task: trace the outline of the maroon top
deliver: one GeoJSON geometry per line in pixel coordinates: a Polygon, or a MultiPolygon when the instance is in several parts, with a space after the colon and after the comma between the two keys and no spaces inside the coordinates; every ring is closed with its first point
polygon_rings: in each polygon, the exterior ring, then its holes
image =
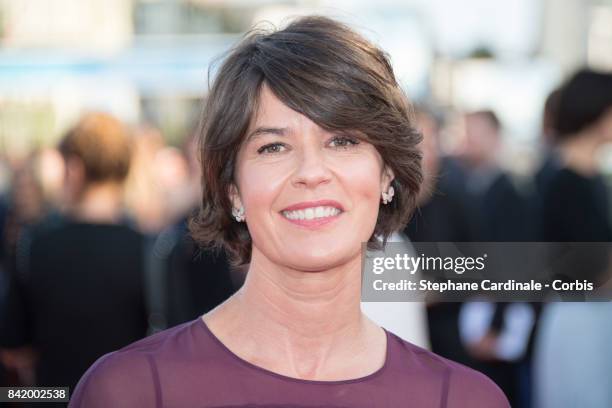
{"type": "Polygon", "coordinates": [[[148,337],[98,359],[83,376],[72,396],[69,407],[105,408],[140,407],[154,408],[239,407],[384,407],[453,408],[509,408],[509,403],[499,388],[484,375],[411,344],[387,331],[387,351],[385,363],[378,371],[361,378],[341,381],[317,381],[292,378],[266,370],[238,357],[216,338],[202,319],[199,318],[148,337]]]}

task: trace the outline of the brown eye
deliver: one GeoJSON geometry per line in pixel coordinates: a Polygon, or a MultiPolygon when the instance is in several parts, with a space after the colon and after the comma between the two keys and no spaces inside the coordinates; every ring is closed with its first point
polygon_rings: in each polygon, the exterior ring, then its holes
{"type": "Polygon", "coordinates": [[[271,154],[278,153],[282,152],[285,147],[282,143],[270,143],[272,144],[268,144],[261,147],[257,150],[258,154],[271,154]]]}
{"type": "Polygon", "coordinates": [[[357,139],[347,136],[335,136],[329,143],[331,147],[345,148],[349,148],[360,143],[357,139]]]}

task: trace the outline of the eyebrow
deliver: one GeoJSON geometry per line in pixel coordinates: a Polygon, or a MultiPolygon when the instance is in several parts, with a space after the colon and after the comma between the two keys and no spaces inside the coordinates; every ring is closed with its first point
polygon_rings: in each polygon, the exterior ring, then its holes
{"type": "Polygon", "coordinates": [[[247,142],[256,137],[261,135],[270,134],[281,136],[285,136],[288,132],[288,128],[265,127],[259,127],[254,130],[247,136],[246,141],[247,142]]]}

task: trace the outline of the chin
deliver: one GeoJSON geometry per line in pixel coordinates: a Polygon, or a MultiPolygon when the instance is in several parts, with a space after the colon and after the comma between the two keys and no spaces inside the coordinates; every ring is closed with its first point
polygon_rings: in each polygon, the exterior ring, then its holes
{"type": "Polygon", "coordinates": [[[291,260],[287,263],[293,268],[299,270],[315,272],[324,271],[344,264],[353,260],[356,256],[360,256],[360,248],[359,244],[356,248],[348,248],[347,246],[339,247],[318,245],[316,246],[302,246],[301,248],[291,251],[287,251],[293,255],[285,259],[291,260]]]}

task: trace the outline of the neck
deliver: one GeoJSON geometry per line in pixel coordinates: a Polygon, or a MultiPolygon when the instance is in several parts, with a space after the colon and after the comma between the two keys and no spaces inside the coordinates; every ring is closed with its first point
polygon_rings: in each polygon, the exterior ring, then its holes
{"type": "MultiPolygon", "coordinates": [[[[360,304],[360,256],[343,265],[320,272],[304,272],[273,264],[254,248],[251,262],[244,285],[232,298],[205,316],[205,320],[211,329],[217,328],[217,333],[228,335],[223,343],[232,343],[232,339],[250,339],[251,345],[246,344],[247,340],[237,341],[234,345],[237,354],[250,361],[257,361],[263,366],[286,375],[300,378],[335,379],[345,376],[346,363],[361,355],[374,343],[380,346],[381,330],[361,313],[360,304]]],[[[375,371],[382,363],[385,357],[380,355],[365,367],[361,368],[365,374],[375,371]]]]}
{"type": "Polygon", "coordinates": [[[598,169],[596,157],[596,152],[600,145],[600,141],[596,134],[589,132],[582,132],[582,133],[571,137],[560,145],[559,152],[562,160],[567,167],[581,174],[589,176],[597,173],[598,169]]]}
{"type": "Polygon", "coordinates": [[[255,313],[273,329],[287,330],[305,337],[316,337],[332,335],[336,333],[357,328],[361,325],[360,297],[360,268],[361,260],[358,256],[344,265],[320,272],[303,272],[273,264],[254,249],[251,265],[241,292],[241,303],[251,314],[255,313]]]}
{"type": "Polygon", "coordinates": [[[73,216],[79,220],[94,223],[114,223],[118,222],[121,215],[122,203],[122,191],[121,186],[116,183],[98,183],[88,186],[82,193],[78,201],[72,207],[70,211],[73,216]]]}

